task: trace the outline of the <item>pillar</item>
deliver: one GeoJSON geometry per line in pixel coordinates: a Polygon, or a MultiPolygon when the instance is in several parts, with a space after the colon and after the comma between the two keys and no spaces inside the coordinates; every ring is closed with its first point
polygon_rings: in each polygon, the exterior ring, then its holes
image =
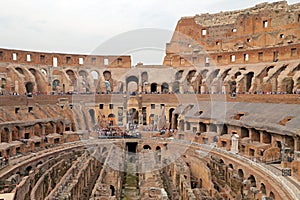
{"type": "Polygon", "coordinates": [[[300,141],[298,136],[294,136],[294,151],[299,151],[300,149],[300,141]]]}

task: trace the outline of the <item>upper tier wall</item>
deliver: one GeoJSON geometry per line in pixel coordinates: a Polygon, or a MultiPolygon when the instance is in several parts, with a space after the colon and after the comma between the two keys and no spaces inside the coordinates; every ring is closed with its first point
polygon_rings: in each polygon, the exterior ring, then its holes
{"type": "Polygon", "coordinates": [[[194,64],[205,65],[210,59],[222,65],[229,64],[233,62],[238,64],[268,62],[283,60],[292,60],[299,56],[300,32],[300,4],[289,5],[284,1],[269,4],[265,3],[248,9],[214,14],[207,14],[197,15],[193,17],[184,17],[179,20],[170,43],[167,44],[166,52],[166,56],[164,60],[164,65],[179,66],[184,66],[194,64]],[[231,55],[235,57],[231,60],[231,55]]]}
{"type": "Polygon", "coordinates": [[[44,65],[56,67],[69,66],[77,67],[84,66],[92,66],[101,67],[116,68],[114,67],[121,68],[131,68],[131,57],[126,55],[114,56],[85,55],[75,54],[52,53],[38,52],[18,50],[6,49],[0,49],[0,62],[6,62],[22,64],[39,65],[44,65]]]}

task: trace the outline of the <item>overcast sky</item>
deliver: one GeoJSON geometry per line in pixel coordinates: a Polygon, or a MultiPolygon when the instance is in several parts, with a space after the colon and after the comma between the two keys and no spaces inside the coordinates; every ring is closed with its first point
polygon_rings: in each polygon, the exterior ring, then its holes
{"type": "MultiPolygon", "coordinates": [[[[144,31],[135,31],[146,28],[152,28],[164,31],[156,45],[147,48],[144,52],[136,50],[142,48],[138,46],[133,49],[122,50],[122,52],[118,52],[114,51],[119,46],[110,46],[109,50],[97,53],[108,54],[119,53],[124,54],[132,54],[132,52],[136,52],[133,59],[133,64],[139,61],[150,64],[154,63],[159,64],[162,60],[165,45],[170,39],[170,34],[174,29],[178,20],[183,16],[194,16],[195,14],[210,13],[247,8],[263,2],[273,2],[275,1],[257,0],[212,0],[208,1],[200,0],[1,0],[0,3],[1,10],[0,15],[0,47],[19,49],[44,51],[51,52],[71,52],[88,54],[93,52],[105,43],[108,41],[124,38],[119,37],[129,32],[136,37],[140,33],[144,33],[144,31]],[[144,58],[144,54],[148,54],[148,58],[144,58]],[[153,58],[149,58],[153,54],[153,58]]],[[[297,3],[300,0],[287,0],[289,4],[297,3]]],[[[149,37],[156,34],[150,34],[146,37],[149,37]]],[[[134,41],[128,41],[129,44],[134,41]]]]}

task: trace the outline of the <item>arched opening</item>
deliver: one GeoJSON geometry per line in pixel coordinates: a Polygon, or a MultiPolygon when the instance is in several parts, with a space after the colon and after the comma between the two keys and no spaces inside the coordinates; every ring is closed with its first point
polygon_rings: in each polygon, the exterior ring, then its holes
{"type": "Polygon", "coordinates": [[[47,76],[47,71],[45,69],[41,69],[41,73],[45,76],[47,76]]]}
{"type": "Polygon", "coordinates": [[[49,122],[45,124],[45,133],[46,135],[54,133],[54,128],[51,122],[49,122]]]}
{"type": "Polygon", "coordinates": [[[19,130],[21,129],[17,126],[18,127],[13,127],[12,132],[12,140],[15,141],[20,139],[19,130]]]}
{"type": "Polygon", "coordinates": [[[103,147],[102,149],[102,153],[106,152],[107,151],[107,147],[103,147]]]}
{"type": "Polygon", "coordinates": [[[172,122],[173,113],[175,109],[174,108],[170,108],[172,109],[169,109],[169,121],[170,127],[168,128],[171,128],[172,122]]]}
{"type": "Polygon", "coordinates": [[[199,122],[199,129],[200,133],[207,132],[207,129],[206,124],[202,123],[204,122],[199,122]]]}
{"type": "Polygon", "coordinates": [[[173,129],[177,129],[178,125],[178,119],[179,115],[177,114],[175,114],[174,117],[173,129]]]}
{"type": "Polygon", "coordinates": [[[271,144],[272,138],[271,133],[269,133],[265,131],[263,131],[262,135],[263,133],[263,141],[262,142],[266,144],[271,144]]]}
{"type": "Polygon", "coordinates": [[[7,84],[7,80],[4,78],[0,78],[1,82],[1,88],[4,89],[5,89],[5,87],[7,84]]]}
{"type": "Polygon", "coordinates": [[[254,72],[250,72],[246,74],[246,78],[245,89],[246,91],[244,92],[249,92],[250,89],[252,84],[252,79],[254,75],[254,72]]]}
{"type": "Polygon", "coordinates": [[[181,71],[176,72],[175,76],[175,80],[180,80],[182,77],[184,71],[183,70],[179,70],[181,71]]]}
{"type": "Polygon", "coordinates": [[[32,82],[28,82],[25,84],[26,92],[27,93],[32,93],[34,88],[34,86],[32,82]]]}
{"type": "Polygon", "coordinates": [[[145,145],[144,144],[143,149],[147,150],[151,150],[151,147],[149,145],[145,145]]]}
{"type": "Polygon", "coordinates": [[[266,188],[264,184],[262,183],[261,182],[260,192],[265,195],[266,195],[266,188]]]}
{"type": "Polygon", "coordinates": [[[275,196],[273,192],[271,190],[269,197],[271,200],[275,200],[275,196]]]}
{"type": "Polygon", "coordinates": [[[126,80],[126,90],[129,92],[137,92],[138,90],[138,81],[139,81],[137,77],[135,76],[129,76],[126,80]]]}
{"type": "Polygon", "coordinates": [[[156,151],[161,152],[161,148],[162,147],[158,146],[156,147],[156,151]]]}
{"type": "Polygon", "coordinates": [[[146,92],[145,89],[145,85],[148,84],[148,73],[147,72],[143,72],[141,75],[142,83],[142,92],[146,92]]]}
{"type": "Polygon", "coordinates": [[[97,71],[93,70],[92,72],[91,70],[91,75],[94,82],[94,87],[95,87],[97,92],[101,91],[100,90],[99,83],[98,85],[99,81],[99,73],[97,71]]]}
{"type": "Polygon", "coordinates": [[[242,180],[244,177],[244,173],[242,169],[238,169],[238,175],[242,180]]]}
{"type": "Polygon", "coordinates": [[[108,115],[108,118],[109,126],[115,126],[116,125],[115,116],[115,115],[111,113],[111,114],[108,115]]]}
{"type": "Polygon", "coordinates": [[[157,92],[157,83],[152,83],[151,86],[151,93],[157,92]]]}
{"type": "Polygon", "coordinates": [[[24,73],[22,69],[18,67],[16,68],[15,68],[17,72],[24,75],[24,73]]]}
{"type": "Polygon", "coordinates": [[[236,81],[228,81],[229,89],[230,94],[232,94],[236,93],[236,81]]]}
{"type": "Polygon", "coordinates": [[[169,85],[167,83],[163,83],[161,86],[161,92],[164,93],[168,93],[169,91],[169,85]]]}
{"type": "Polygon", "coordinates": [[[250,130],[252,131],[252,135],[251,139],[254,141],[255,141],[259,142],[260,140],[260,134],[258,130],[254,129],[250,130]]]}
{"type": "Polygon", "coordinates": [[[115,187],[111,185],[110,186],[111,196],[115,196],[115,187]]]}
{"type": "Polygon", "coordinates": [[[64,130],[64,125],[62,121],[59,121],[57,124],[57,131],[56,132],[60,134],[63,134],[64,130]]]}
{"type": "Polygon", "coordinates": [[[92,125],[96,124],[95,123],[95,113],[94,109],[90,109],[89,112],[89,113],[91,120],[92,125]]]}
{"type": "Polygon", "coordinates": [[[130,123],[132,125],[137,125],[139,121],[138,117],[139,113],[138,112],[135,108],[131,108],[128,113],[128,123],[130,123]]]}
{"type": "Polygon", "coordinates": [[[244,127],[242,127],[241,130],[241,138],[243,138],[248,137],[249,139],[249,129],[248,129],[244,127]]]}
{"type": "Polygon", "coordinates": [[[34,134],[36,136],[41,137],[42,135],[42,128],[40,124],[35,124],[33,128],[34,134]]]}
{"type": "Polygon", "coordinates": [[[32,166],[27,166],[25,172],[25,176],[28,176],[31,170],[32,170],[32,166]]]}
{"type": "Polygon", "coordinates": [[[36,165],[37,168],[38,166],[43,164],[42,160],[41,162],[40,160],[36,165]]]}
{"type": "Polygon", "coordinates": [[[72,85],[74,86],[76,82],[76,78],[75,73],[71,70],[67,70],[66,73],[71,81],[72,81],[72,85]]]}
{"type": "Polygon", "coordinates": [[[231,164],[228,165],[230,169],[234,169],[233,165],[231,164]]]}
{"type": "Polygon", "coordinates": [[[252,187],[256,187],[256,181],[254,176],[252,175],[250,175],[248,179],[250,182],[250,186],[252,187]]]}
{"type": "Polygon", "coordinates": [[[52,90],[55,91],[56,91],[58,85],[59,86],[60,85],[60,81],[58,80],[54,80],[52,84],[52,90]]]}
{"type": "Polygon", "coordinates": [[[1,131],[1,142],[4,142],[9,143],[9,129],[5,127],[5,129],[4,127],[1,131]]]}
{"type": "Polygon", "coordinates": [[[223,124],[221,132],[221,136],[222,135],[228,134],[228,128],[226,124],[223,124]]]}
{"type": "Polygon", "coordinates": [[[179,81],[175,81],[173,84],[172,89],[174,94],[175,93],[177,93],[175,94],[180,93],[180,86],[179,88],[180,84],[179,81]]]}
{"type": "Polygon", "coordinates": [[[283,79],[282,83],[283,91],[289,94],[292,94],[293,92],[294,85],[294,81],[293,81],[292,77],[287,77],[283,79]]]}
{"type": "Polygon", "coordinates": [[[188,73],[187,77],[186,78],[187,82],[189,82],[190,83],[192,79],[195,75],[196,74],[196,70],[190,70],[188,73]]]}

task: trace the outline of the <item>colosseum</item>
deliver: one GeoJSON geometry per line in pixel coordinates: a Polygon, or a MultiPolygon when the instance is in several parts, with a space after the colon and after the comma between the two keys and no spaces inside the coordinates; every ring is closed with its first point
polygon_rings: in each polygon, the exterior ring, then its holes
{"type": "Polygon", "coordinates": [[[7,200],[77,200],[110,200],[114,199],[131,200],[141,199],[150,200],[160,199],[165,200],[222,200],[300,200],[300,29],[300,3],[290,5],[285,1],[271,3],[262,3],[247,9],[211,14],[202,14],[191,17],[182,17],[178,22],[170,42],[166,44],[165,56],[162,65],[146,65],[142,63],[132,66],[130,55],[88,55],[36,52],[0,48],[0,76],[1,82],[0,111],[0,199],[7,200]]]}

